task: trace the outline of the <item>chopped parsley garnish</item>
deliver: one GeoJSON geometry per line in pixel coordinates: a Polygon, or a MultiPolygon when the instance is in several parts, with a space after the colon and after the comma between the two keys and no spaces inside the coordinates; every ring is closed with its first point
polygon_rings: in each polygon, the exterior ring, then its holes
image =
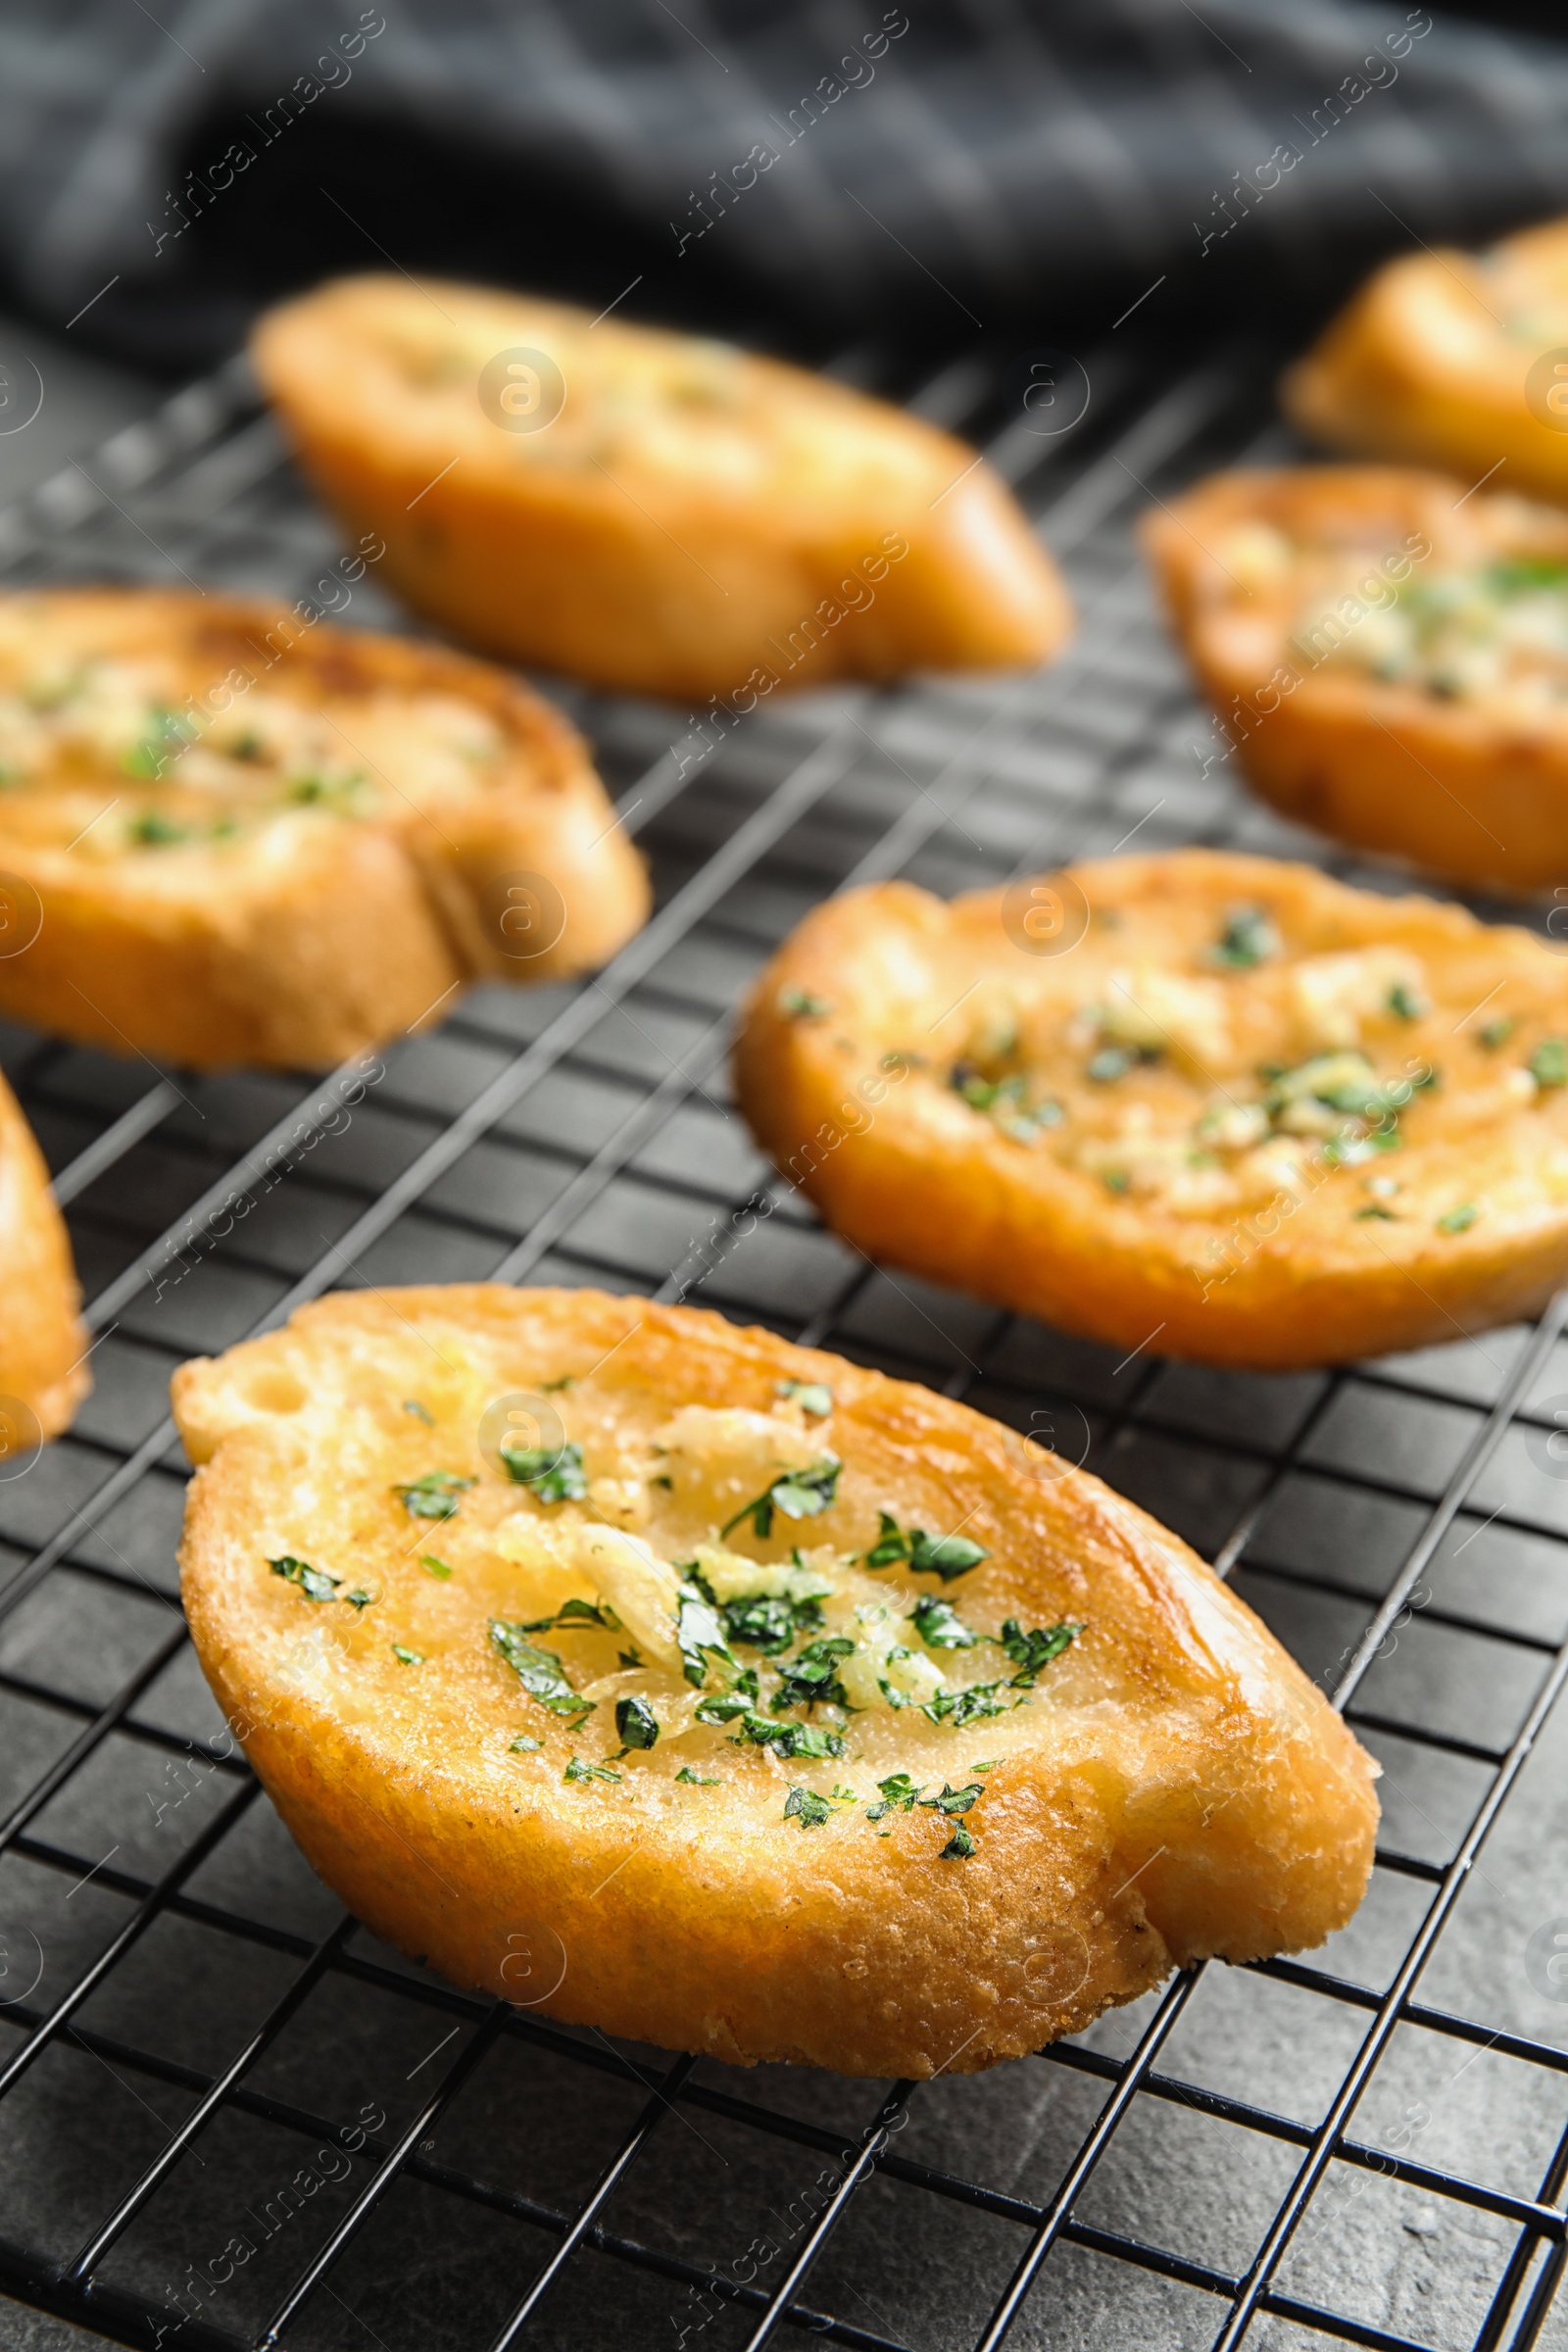
{"type": "MultiPolygon", "coordinates": [[[[750,1743],[770,1749],[782,1759],[838,1759],[846,1752],[843,1737],[818,1726],[778,1720],[743,1706],[737,1713],[738,1727],[731,1744],[742,1745],[750,1743]]],[[[697,1711],[700,1720],[724,1721],[718,1711],[720,1705],[728,1707],[730,1702],[704,1702],[697,1711]]]]}
{"type": "Polygon", "coordinates": [[[976,1841],[961,1822],[956,1828],[953,1836],[941,1851],[939,1859],[956,1859],[970,1858],[977,1850],[976,1841]]]}
{"type": "Polygon", "coordinates": [[[1102,1084],[1114,1082],[1125,1076],[1140,1060],[1158,1058],[1154,1052],[1120,1046],[1111,1046],[1100,1049],[1087,1063],[1085,1074],[1092,1082],[1102,1084]]]}
{"type": "Polygon", "coordinates": [[[677,1773],[675,1777],[677,1783],[697,1787],[720,1786],[720,1776],[704,1777],[696,1775],[689,1767],[683,1766],[677,1773]]]}
{"type": "Polygon", "coordinates": [[[1049,1629],[1023,1630],[1018,1620],[1009,1618],[1003,1626],[1002,1646],[1018,1671],[1011,1678],[1012,1688],[1032,1688],[1039,1673],[1065,1650],[1082,1627],[1064,1622],[1049,1629]]]}
{"type": "Polygon", "coordinates": [[[1480,1044],[1488,1051],[1494,1051],[1501,1047],[1512,1035],[1517,1025],[1516,1020],[1511,1016],[1500,1016],[1483,1025],[1478,1034],[1480,1044]]]}
{"type": "Polygon", "coordinates": [[[343,1596],[344,1604],[352,1607],[358,1612],[372,1603],[372,1595],[362,1589],[356,1589],[343,1596]]]}
{"type": "MultiPolygon", "coordinates": [[[[1000,1681],[986,1684],[978,1684],[955,1690],[942,1690],[922,1706],[921,1711],[933,1722],[951,1722],[956,1730],[972,1722],[984,1720],[1008,1712],[1008,1703],[998,1698],[1000,1681]]],[[[1025,1703],[1020,1699],[1009,1702],[1014,1706],[1025,1703]]]]}
{"type": "Polygon", "coordinates": [[[1487,567],[1485,578],[1487,588],[1494,596],[1502,597],[1544,591],[1561,592],[1568,587],[1568,566],[1559,559],[1547,557],[1514,557],[1496,559],[1487,567]]]}
{"type": "Polygon", "coordinates": [[[566,1784],[596,1781],[618,1784],[623,1777],[608,1764],[585,1762],[573,1754],[564,1772],[563,1779],[566,1784]]]}
{"type": "MultiPolygon", "coordinates": [[[[141,812],[127,826],[128,838],[140,846],[162,847],[183,842],[191,837],[192,827],[168,816],[161,811],[154,809],[141,812]]],[[[157,770],[132,769],[131,773],[156,773],[157,770]]]]}
{"type": "Polygon", "coordinates": [[[884,1510],[879,1511],[879,1533],[877,1541],[861,1558],[863,1564],[875,1570],[905,1561],[916,1573],[935,1573],[946,1583],[971,1570],[989,1555],[987,1548],[959,1535],[934,1537],[917,1528],[905,1533],[892,1515],[884,1510]]]}
{"type": "Polygon", "coordinates": [[[541,1742],[527,1734],[519,1734],[510,1744],[510,1752],[518,1753],[536,1753],[541,1751],[541,1742]]]}
{"type": "Polygon", "coordinates": [[[834,1399],[832,1389],[825,1383],[800,1381],[788,1379],[777,1384],[775,1393],[781,1399],[797,1402],[808,1415],[818,1418],[825,1418],[832,1412],[834,1399]]]}
{"type": "Polygon", "coordinates": [[[616,1732],[624,1749],[648,1750],[655,1746],[660,1737],[661,1727],[650,1703],[639,1695],[629,1695],[616,1701],[614,1717],[616,1732]]]}
{"type": "Polygon", "coordinates": [[[790,1646],[802,1632],[819,1627],[823,1617],[819,1599],[812,1597],[797,1599],[781,1594],[745,1595],[719,1605],[727,1641],[758,1648],[770,1656],[790,1646]]]}
{"type": "Polygon", "coordinates": [[[1377,1202],[1357,1208],[1352,1215],[1352,1221],[1378,1220],[1383,1221],[1398,1221],[1394,1212],[1377,1202]]]}
{"type": "Polygon", "coordinates": [[[439,1581],[449,1581],[454,1572],[451,1565],[432,1554],[420,1554],[418,1563],[426,1572],[439,1581]]]}
{"type": "Polygon", "coordinates": [[[936,1595],[923,1595],[916,1604],[912,1617],[922,1642],[930,1648],[966,1648],[974,1646],[981,1638],[958,1617],[950,1603],[936,1595]]]}
{"type": "Polygon", "coordinates": [[[404,1644],[395,1642],[390,1645],[394,1656],[400,1664],[407,1666],[416,1665],[425,1662],[425,1653],[404,1644]]]}
{"type": "Polygon", "coordinates": [[[756,1537],[764,1541],[771,1535],[775,1511],[794,1521],[818,1515],[833,1504],[842,1464],[837,1456],[826,1452],[808,1468],[785,1472],[761,1494],[739,1509],[719,1532],[724,1536],[750,1517],[756,1537]]]}
{"type": "Polygon", "coordinates": [[[687,1574],[679,1585],[676,1635],[685,1680],[699,1690],[703,1687],[710,1661],[733,1670],[738,1665],[729,1649],[721,1620],[703,1589],[687,1574]]]}
{"type": "Polygon", "coordinates": [[[896,1773],[879,1782],[880,1801],[866,1808],[866,1819],[877,1822],[891,1811],[909,1812],[919,1798],[923,1785],[914,1784],[906,1773],[896,1773]]]}
{"type": "Polygon", "coordinates": [[[922,1807],[935,1809],[948,1816],[960,1816],[967,1812],[985,1792],[983,1785],[977,1780],[956,1790],[945,1782],[941,1793],[936,1796],[919,1796],[917,1800],[922,1807]]]}
{"type": "Polygon", "coordinates": [[[272,1573],[296,1585],[309,1599],[318,1602],[333,1600],[342,1580],[318,1569],[293,1555],[284,1554],[268,1561],[272,1573]]]}
{"type": "Polygon", "coordinates": [[[1446,1212],[1437,1219],[1437,1230],[1447,1235],[1455,1235],[1466,1231],[1480,1218],[1481,1210],[1475,1203],[1463,1203],[1446,1212]]]}
{"type": "Polygon", "coordinates": [[[229,748],[228,757],[243,761],[254,761],[262,756],[264,748],[262,738],[253,730],[243,730],[229,748]]]}
{"type": "Polygon", "coordinates": [[[523,1625],[493,1619],[489,1621],[489,1638],[496,1651],[516,1674],[530,1696],[554,1713],[569,1719],[574,1732],[598,1703],[584,1698],[570,1684],[559,1655],[527,1641],[523,1625]]]}
{"type": "Polygon", "coordinates": [[[848,1706],[849,1700],[839,1678],[839,1661],[853,1652],[856,1643],[843,1636],[818,1639],[780,1666],[780,1687],[770,1702],[775,1711],[802,1705],[809,1707],[821,1699],[848,1706]]]}
{"type": "Polygon", "coordinates": [[[416,1481],[392,1488],[411,1517],[439,1521],[451,1519],[459,1513],[461,1494],[477,1483],[474,1478],[441,1470],[426,1473],[416,1481]]]}
{"type": "Polygon", "coordinates": [[[814,1791],[803,1787],[792,1787],[784,1804],[784,1818],[797,1820],[802,1829],[820,1826],[831,1817],[833,1807],[829,1800],[814,1791]]]}
{"type": "Polygon", "coordinates": [[[797,986],[785,986],[778,994],[778,1008],[789,1018],[817,1019],[826,1017],[833,1009],[830,1002],[797,986]]]}
{"type": "Polygon", "coordinates": [[[578,1376],[566,1374],[539,1383],[539,1394],[562,1393],[575,1385],[578,1376]]]}
{"type": "Polygon", "coordinates": [[[605,1602],[590,1602],[574,1596],[565,1600],[554,1615],[523,1623],[520,1630],[527,1634],[577,1626],[589,1626],[613,1632],[622,1630],[620,1621],[612,1609],[605,1602]]]}
{"type": "Polygon", "coordinates": [[[1548,1088],[1568,1085],[1568,1040],[1549,1038],[1540,1043],[1527,1065],[1540,1087],[1548,1088]]]}
{"type": "Polygon", "coordinates": [[[434,1418],[425,1406],[418,1399],[410,1398],[403,1401],[402,1409],[407,1413],[416,1418],[429,1427],[435,1427],[434,1418]]]}
{"type": "Polygon", "coordinates": [[[1389,989],[1386,1007],[1398,1018],[1409,1021],[1422,1017],[1431,1008],[1426,1001],[1404,983],[1396,983],[1389,989]]]}
{"type": "Polygon", "coordinates": [[[620,1666],[629,1670],[639,1670],[644,1662],[635,1642],[628,1649],[617,1652],[617,1661],[620,1666]]]}
{"type": "Polygon", "coordinates": [[[527,1486],[539,1501],[549,1504],[581,1499],[588,1494],[581,1447],[569,1442],[558,1447],[526,1447],[503,1443],[497,1451],[511,1481],[527,1486]]]}
{"type": "Polygon", "coordinates": [[[1277,929],[1265,910],[1253,906],[1232,909],[1220,938],[1211,951],[1211,959],[1215,964],[1232,969],[1250,969],[1279,953],[1282,943],[1277,929]]]}

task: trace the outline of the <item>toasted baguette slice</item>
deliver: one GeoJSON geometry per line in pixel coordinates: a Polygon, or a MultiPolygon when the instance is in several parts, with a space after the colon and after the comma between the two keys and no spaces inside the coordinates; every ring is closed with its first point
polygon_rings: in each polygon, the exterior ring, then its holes
{"type": "Polygon", "coordinates": [[[1237,763],[1267,800],[1299,822],[1459,880],[1525,892],[1562,879],[1568,827],[1568,520],[1559,510],[1482,492],[1463,499],[1451,477],[1388,468],[1337,467],[1219,474],[1145,522],[1145,534],[1176,630],[1234,745],[1237,763]]]}
{"type": "Polygon", "coordinates": [[[1460,907],[1350,890],[1304,865],[1194,851],[1097,861],[947,904],[901,882],[837,897],[808,916],[764,970],[747,1006],[734,1059],[739,1102],[760,1143],[837,1229],[864,1251],[1114,1345],[1211,1363],[1275,1369],[1332,1363],[1439,1342],[1536,1312],[1568,1275],[1568,959],[1519,929],[1482,924],[1460,907]]]}
{"type": "Polygon", "coordinates": [[[201,1664],[273,1800],[320,1875],[376,1933],[463,1983],[619,2034],[739,2062],[796,2060],[877,2077],[976,2070],[1075,2029],[1200,1954],[1244,1959],[1316,1943],[1350,1917],[1368,1879],[1376,1815],[1370,1760],[1269,1634],[1185,1545],[1113,1492],[957,1402],[709,1314],[600,1294],[478,1286],[327,1298],[273,1334],[175,1375],[174,1414],[196,1462],[181,1555],[185,1603],[201,1664]]]}
{"type": "Polygon", "coordinates": [[[480,649],[604,684],[667,697],[718,697],[744,710],[775,689],[931,668],[987,669],[1038,662],[1055,651],[1071,624],[1064,591],[1004,484],[960,442],[906,414],[823,378],[721,346],[504,292],[375,274],[333,282],[266,316],[252,339],[255,364],[316,487],[353,532],[374,529],[387,543],[386,570],[411,605],[480,649]]]}
{"type": "Polygon", "coordinates": [[[51,1192],[48,1169],[24,1117],[4,1079],[0,1078],[0,1476],[40,1442],[66,1429],[91,1383],[85,1360],[89,1343],[77,1311],[79,1297],[66,1226],[51,1192]]]}
{"type": "Polygon", "coordinates": [[[1402,462],[1451,467],[1465,487],[1497,468],[1509,489],[1568,501],[1568,372],[1556,365],[1568,345],[1568,220],[1555,220],[1504,239],[1486,253],[1423,250],[1384,265],[1333,321],[1312,351],[1287,373],[1281,389],[1286,412],[1300,429],[1332,446],[1402,462]]]}
{"type": "Polygon", "coordinates": [[[303,620],[298,612],[199,594],[107,588],[41,591],[0,599],[0,866],[35,936],[0,961],[0,1010],[72,1037],[204,1067],[223,1064],[328,1065],[451,1006],[456,990],[480,976],[553,980],[601,963],[642,923],[649,899],[641,862],[620,831],[580,740],[554,710],[507,675],[437,647],[303,620]]]}

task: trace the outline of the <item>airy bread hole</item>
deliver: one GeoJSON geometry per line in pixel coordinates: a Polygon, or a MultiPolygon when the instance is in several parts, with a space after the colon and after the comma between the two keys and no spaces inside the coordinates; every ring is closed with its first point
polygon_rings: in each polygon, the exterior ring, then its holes
{"type": "Polygon", "coordinates": [[[248,1384],[245,1393],[247,1402],[260,1411],[275,1413],[294,1413],[306,1403],[307,1394],[305,1387],[295,1375],[284,1370],[274,1368],[256,1373],[248,1384]]]}

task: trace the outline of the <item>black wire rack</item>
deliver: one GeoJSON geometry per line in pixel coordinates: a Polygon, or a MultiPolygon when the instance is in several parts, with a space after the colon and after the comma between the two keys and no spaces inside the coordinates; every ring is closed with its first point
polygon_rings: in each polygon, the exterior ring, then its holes
{"type": "MultiPolygon", "coordinates": [[[[478,990],[439,1029],[327,1080],[172,1072],[5,1030],[2,1058],[55,1168],[88,1296],[96,1387],[74,1431],[0,1490],[0,2288],[122,2344],[188,2348],[752,2347],[805,2332],[871,2352],[1040,2346],[1359,2343],[1386,2352],[1559,2345],[1568,2175],[1568,1488],[1551,1444],[1568,1373],[1562,1300],[1539,1324],[1329,1376],[1243,1377],[1108,1352],[877,1268],[828,1235],[757,1156],[724,1093],[726,1030],[746,979],[807,906],[842,885],[900,873],[946,894],[1080,855],[1196,841],[1323,857],[1240,793],[1157,623],[1129,531],[1137,510],[1214,465],[1289,451],[1271,416],[1267,356],[1240,350],[1183,370],[1117,347],[1090,358],[1091,413],[1066,435],[1004,404],[996,354],[961,355],[928,382],[896,361],[845,367],[990,446],[1069,575],[1082,620],[1062,660],[1021,682],[934,682],[783,702],[727,730],[644,703],[567,696],[657,874],[657,915],[603,974],[576,989],[478,990]],[[205,1693],[179,1616],[173,1564],[184,1466],[167,1417],[167,1375],[333,1287],[480,1277],[607,1285],[705,1302],[961,1396],[1087,1461],[1211,1556],[1342,1706],[1385,1766],[1383,1846],[1364,1909],[1322,1952],[1247,1969],[1196,1969],[1071,2040],[983,2077],[885,2085],[650,2052],[454,1990],[347,1921],[285,1838],[205,1693]]],[[[236,363],[0,515],[6,579],[177,578],[321,602],[335,549],[236,363]]],[[[343,618],[396,623],[369,574],[343,618]]]]}

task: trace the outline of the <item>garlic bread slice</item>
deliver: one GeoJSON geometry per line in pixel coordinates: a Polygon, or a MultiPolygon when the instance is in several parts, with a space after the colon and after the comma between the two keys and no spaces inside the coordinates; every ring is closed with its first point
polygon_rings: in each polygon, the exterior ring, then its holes
{"type": "Polygon", "coordinates": [[[1289,370],[1281,387],[1284,409],[1302,432],[1337,448],[1401,462],[1446,466],[1459,477],[1453,496],[1496,469],[1510,490],[1568,502],[1568,220],[1557,219],[1517,233],[1479,253],[1426,249],[1384,264],[1330,324],[1312,351],[1289,370]]]}
{"type": "Polygon", "coordinates": [[[1316,1943],[1350,1916],[1367,1883],[1376,1814],[1370,1763],[1339,1717],[1255,1619],[1183,1544],[1102,1485],[960,1403],[707,1313],[596,1293],[471,1287],[329,1297],[282,1329],[175,1375],[175,1418],[196,1462],[181,1556],[185,1603],[202,1667],[278,1809],[322,1877],[374,1932],[464,1983],[620,2034],[743,2062],[788,2059],[879,2076],[976,2070],[1079,2027],[1201,1953],[1242,1959],[1316,1943]]]}
{"type": "Polygon", "coordinates": [[[1071,623],[1064,590],[1005,485],[961,443],[913,416],[822,377],[722,345],[496,290],[372,274],[332,282],[265,316],[252,338],[254,363],[314,485],[353,533],[374,530],[386,541],[386,571],[410,605],[481,650],[613,687],[750,710],[771,691],[931,668],[987,669],[1036,663],[1055,651],[1071,623]]]}
{"type": "Polygon", "coordinates": [[[31,909],[30,942],[0,959],[0,1011],[80,1040],[204,1067],[240,1063],[327,1066],[451,1007],[457,990],[481,977],[559,979],[605,961],[643,921],[649,899],[641,861],[619,829],[580,739],[556,711],[512,677],[440,647],[342,628],[278,608],[196,593],[108,588],[35,590],[0,598],[0,868],[31,909]]]}
{"type": "Polygon", "coordinates": [[[0,1477],[15,1475],[38,1443],[66,1429],[91,1385],[87,1364],[89,1342],[78,1313],[79,1296],[66,1225],[51,1192],[48,1168],[24,1115],[4,1078],[0,1077],[0,1477]]]}
{"type": "Polygon", "coordinates": [[[1355,891],[1306,866],[1231,854],[1192,851],[1099,860],[947,903],[900,882],[836,897],[808,916],[765,968],[747,1006],[734,1059],[738,1100],[762,1148],[860,1250],[1114,1346],[1218,1364],[1276,1369],[1331,1363],[1434,1344],[1537,1312],[1568,1275],[1568,958],[1519,928],[1484,924],[1459,906],[1355,891]]]}
{"type": "Polygon", "coordinates": [[[1178,636],[1231,741],[1210,758],[1229,757],[1265,798],[1297,821],[1472,885],[1484,881],[1520,893],[1562,882],[1568,826],[1568,515],[1499,491],[1461,497],[1451,478],[1392,468],[1344,466],[1219,474],[1145,521],[1144,534],[1178,636]]]}

